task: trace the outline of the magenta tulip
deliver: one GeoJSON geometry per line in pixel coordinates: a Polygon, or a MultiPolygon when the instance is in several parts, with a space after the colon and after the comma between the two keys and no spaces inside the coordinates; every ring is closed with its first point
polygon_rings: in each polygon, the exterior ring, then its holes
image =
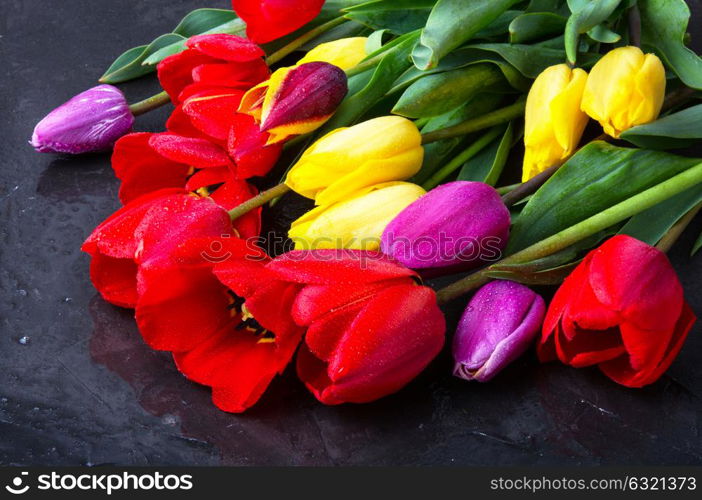
{"type": "Polygon", "coordinates": [[[131,130],[134,119],[123,93],[115,87],[108,85],[99,85],[77,95],[51,112],[36,125],[30,144],[39,152],[63,153],[76,154],[110,149],[116,140],[131,130]]]}
{"type": "Polygon", "coordinates": [[[509,364],[523,354],[532,343],[540,330],[545,313],[545,304],[542,298],[524,285],[508,281],[493,281],[480,288],[471,299],[460,321],[453,341],[454,375],[467,380],[488,381],[509,364]]]}

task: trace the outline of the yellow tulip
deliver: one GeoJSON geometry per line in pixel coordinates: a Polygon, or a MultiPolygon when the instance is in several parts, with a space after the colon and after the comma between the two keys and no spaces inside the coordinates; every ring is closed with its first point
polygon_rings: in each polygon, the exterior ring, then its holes
{"type": "Polygon", "coordinates": [[[424,150],[421,145],[421,135],[413,122],[405,118],[397,116],[386,116],[372,119],[347,128],[336,129],[321,138],[308,148],[288,173],[285,184],[290,188],[303,196],[314,199],[317,205],[329,205],[344,199],[363,189],[383,182],[405,180],[418,172],[422,164],[424,150]]]}
{"type": "Polygon", "coordinates": [[[582,69],[572,69],[564,63],[546,68],[535,80],[528,94],[525,113],[525,131],[524,136],[525,150],[522,179],[525,182],[549,167],[560,164],[573,154],[579,142],[588,120],[587,116],[580,108],[588,74],[582,69]]]}
{"type": "Polygon", "coordinates": [[[644,54],[638,47],[628,46],[613,49],[601,58],[592,69],[588,78],[582,100],[582,109],[592,118],[599,121],[607,134],[616,138],[626,129],[650,122],[657,118],[663,102],[666,82],[664,66],[655,54],[644,54]]]}
{"type": "Polygon", "coordinates": [[[415,184],[404,182],[389,182],[370,187],[347,199],[331,205],[317,207],[293,222],[288,236],[294,241],[296,249],[342,248],[368,250],[375,250],[379,248],[381,236],[386,226],[405,208],[424,194],[425,190],[415,184]]]}
{"type": "Polygon", "coordinates": [[[345,71],[355,66],[366,57],[366,49],[367,37],[351,37],[320,44],[308,52],[303,58],[298,61],[297,65],[312,62],[326,62],[334,65],[345,71]]]}

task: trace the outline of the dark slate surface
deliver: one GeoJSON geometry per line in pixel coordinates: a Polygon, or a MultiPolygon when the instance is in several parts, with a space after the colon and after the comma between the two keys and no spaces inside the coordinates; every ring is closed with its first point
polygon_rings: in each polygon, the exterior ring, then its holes
{"type": "MultiPolygon", "coordinates": [[[[226,1],[144,0],[8,0],[3,3],[0,32],[2,136],[0,142],[1,301],[0,308],[0,464],[80,465],[85,464],[561,464],[699,464],[702,460],[700,425],[702,377],[702,323],[695,327],[675,364],[658,383],[639,391],[619,387],[594,370],[576,370],[557,365],[539,366],[531,352],[488,385],[470,384],[450,377],[450,361],[445,353],[421,377],[399,393],[372,405],[325,407],[316,402],[290,372],[275,382],[255,409],[240,417],[223,413],[210,404],[208,391],[181,378],[167,355],[149,350],[140,340],[130,312],[110,306],[98,298],[88,279],[88,259],[78,248],[94,226],[118,207],[117,186],[106,154],[72,158],[35,154],[26,142],[36,121],[52,108],[91,85],[119,52],[147,41],[172,27],[190,9],[202,6],[226,7],[226,1]]],[[[682,240],[671,254],[693,308],[702,313],[701,259],[687,260],[692,238],[682,240]]],[[[122,86],[132,101],[148,96],[157,88],[153,78],[122,86]]],[[[138,119],[137,130],[159,130],[167,114],[165,109],[138,119]]],[[[453,322],[458,312],[449,311],[453,322]]]]}

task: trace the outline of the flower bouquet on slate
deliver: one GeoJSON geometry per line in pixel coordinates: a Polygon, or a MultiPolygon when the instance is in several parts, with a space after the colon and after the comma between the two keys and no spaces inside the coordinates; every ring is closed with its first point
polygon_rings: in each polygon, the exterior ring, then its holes
{"type": "MultiPolygon", "coordinates": [[[[30,142],[37,151],[74,154],[110,149],[122,206],[89,234],[82,248],[91,256],[90,277],[105,301],[133,310],[142,337],[151,348],[171,352],[177,368],[191,381],[211,387],[214,404],[227,412],[241,412],[258,402],[273,378],[293,363],[301,381],[322,404],[369,402],[398,391],[419,374],[447,346],[452,346],[454,364],[443,368],[468,381],[487,382],[527,351],[543,362],[558,361],[576,368],[595,366],[613,382],[635,389],[656,382],[673,363],[696,319],[666,253],[702,207],[702,162],[684,150],[702,138],[702,60],[685,45],[689,11],[683,0],[287,0],[269,1],[233,0],[231,10],[203,8],[189,13],[173,31],[119,56],[100,79],[101,84],[67,101],[38,123],[30,142]],[[164,92],[131,104],[115,85],[155,72],[164,92]],[[160,131],[139,131],[138,115],[168,105],[172,113],[160,131]],[[461,300],[465,310],[457,326],[447,330],[442,305],[461,300]],[[291,199],[310,200],[276,218],[291,199]],[[272,224],[287,231],[286,238],[271,230],[272,224]]],[[[701,235],[691,253],[702,247],[701,235]]]]}

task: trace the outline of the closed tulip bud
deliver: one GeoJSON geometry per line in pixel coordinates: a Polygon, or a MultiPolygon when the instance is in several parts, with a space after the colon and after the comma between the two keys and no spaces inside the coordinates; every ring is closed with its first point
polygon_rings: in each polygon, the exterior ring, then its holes
{"type": "Polygon", "coordinates": [[[463,268],[475,267],[487,261],[498,259],[507,242],[510,224],[510,214],[496,190],[490,186],[479,182],[457,181],[442,185],[432,190],[406,208],[388,224],[381,238],[381,248],[384,253],[391,256],[408,267],[416,269],[455,266],[463,268]]]}
{"type": "Polygon", "coordinates": [[[453,341],[454,375],[467,380],[488,381],[527,350],[539,332],[545,313],[545,303],[540,296],[525,286],[514,282],[504,281],[493,281],[480,288],[470,301],[460,321],[453,341]]]}
{"type": "Polygon", "coordinates": [[[350,127],[337,129],[324,136],[307,149],[288,173],[285,183],[290,188],[303,196],[314,199],[317,205],[328,205],[344,199],[356,192],[374,185],[386,182],[406,179],[418,172],[422,165],[423,153],[420,134],[414,123],[405,118],[397,116],[385,116],[366,121],[350,127]]]}
{"type": "Polygon", "coordinates": [[[332,116],[347,93],[347,78],[343,70],[327,62],[310,62],[290,68],[282,68],[273,73],[269,80],[250,89],[241,100],[239,111],[254,117],[259,123],[261,131],[271,134],[267,144],[274,144],[285,140],[292,136],[308,133],[316,129],[332,116]]]}
{"type": "Polygon", "coordinates": [[[529,92],[526,103],[524,140],[525,146],[522,180],[524,182],[550,167],[561,163],[573,154],[579,142],[588,120],[587,116],[580,108],[588,74],[582,69],[571,69],[565,63],[546,68],[535,80],[529,92]]]}
{"type": "Polygon", "coordinates": [[[599,122],[607,134],[617,138],[624,130],[653,121],[658,117],[664,98],[666,82],[664,66],[655,54],[644,54],[638,47],[628,46],[614,49],[603,56],[590,71],[582,99],[582,109],[591,117],[599,122]]]}
{"type": "Polygon", "coordinates": [[[117,139],[129,132],[134,122],[134,118],[123,94],[115,87],[108,85],[99,85],[77,95],[51,112],[36,125],[30,144],[39,152],[47,152],[77,154],[104,150],[110,148],[117,139]]]}
{"type": "Polygon", "coordinates": [[[322,206],[315,208],[292,223],[289,236],[295,243],[295,249],[342,248],[368,250],[375,250],[379,248],[380,238],[386,226],[398,213],[425,193],[424,189],[415,184],[404,182],[390,182],[374,186],[352,197],[329,206],[322,206]]]}
{"type": "Polygon", "coordinates": [[[308,52],[303,58],[298,61],[297,65],[312,62],[326,62],[334,65],[345,71],[351,69],[366,57],[366,49],[367,37],[351,37],[320,44],[308,52]]]}

